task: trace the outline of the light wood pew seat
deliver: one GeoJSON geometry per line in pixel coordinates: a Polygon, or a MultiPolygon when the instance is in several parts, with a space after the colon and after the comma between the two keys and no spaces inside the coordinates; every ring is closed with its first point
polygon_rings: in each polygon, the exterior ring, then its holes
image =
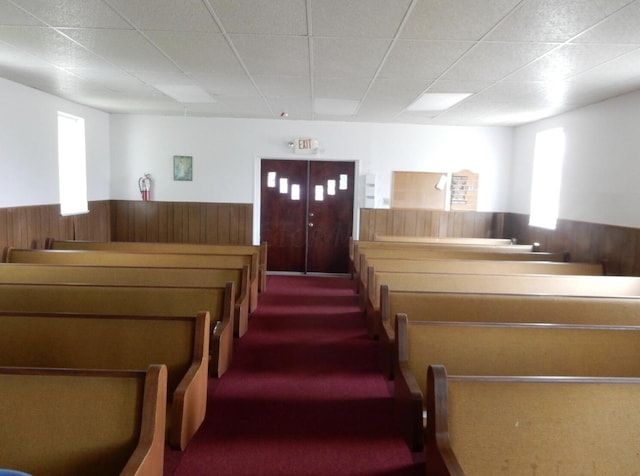
{"type": "Polygon", "coordinates": [[[137,251],[157,253],[184,253],[207,254],[222,254],[241,255],[258,253],[258,262],[257,266],[258,276],[258,288],[260,292],[266,290],[266,279],[268,248],[267,242],[263,242],[259,245],[231,245],[209,244],[179,243],[151,242],[119,242],[111,241],[107,242],[72,240],[57,240],[49,237],[45,242],[45,249],[72,250],[99,250],[122,251],[137,251]]]}
{"type": "Polygon", "coordinates": [[[220,287],[123,286],[117,285],[69,284],[54,283],[44,284],[0,283],[0,311],[77,313],[126,315],[133,316],[183,316],[194,315],[202,311],[209,312],[211,325],[209,355],[210,355],[209,372],[211,376],[220,377],[226,372],[232,360],[233,336],[232,332],[234,283],[230,282],[220,287]]]}
{"type": "Polygon", "coordinates": [[[76,474],[89,474],[99,476],[162,476],[164,461],[164,437],[167,378],[166,367],[158,364],[141,371],[110,371],[74,369],[0,368],[0,393],[2,397],[0,408],[0,464],[4,467],[18,469],[32,475],[65,476],[76,474]]]}
{"type": "Polygon", "coordinates": [[[369,249],[361,253],[357,253],[353,266],[352,274],[355,282],[356,290],[359,282],[366,279],[361,273],[366,274],[366,259],[375,258],[412,259],[416,260],[429,259],[454,259],[477,260],[497,260],[520,261],[541,261],[564,262],[570,261],[568,254],[564,253],[532,252],[512,252],[508,253],[500,251],[475,251],[459,249],[447,249],[443,250],[427,249],[420,250],[388,248],[380,248],[378,249],[369,249]]]}
{"type": "MultiPolygon", "coordinates": [[[[373,241],[392,242],[425,243],[464,244],[462,245],[486,245],[493,246],[498,245],[502,246],[516,244],[516,242],[512,239],[491,238],[469,237],[447,237],[425,236],[408,236],[394,235],[374,234],[373,241]]],[[[534,249],[537,244],[533,244],[534,249]]]]}
{"type": "Polygon", "coordinates": [[[206,311],[193,316],[125,316],[94,314],[8,313],[3,311],[0,315],[0,366],[78,368],[129,370],[143,369],[153,364],[164,364],[167,368],[167,441],[173,448],[183,450],[187,445],[205,418],[208,382],[208,360],[210,317],[206,311]]]}
{"type": "Polygon", "coordinates": [[[406,316],[400,314],[397,319],[398,337],[398,365],[394,390],[396,407],[403,431],[413,450],[419,452],[422,448],[423,422],[423,400],[426,390],[425,371],[430,364],[440,364],[449,368],[452,373],[468,375],[535,375],[621,377],[640,377],[640,325],[622,327],[600,325],[596,326],[553,324],[533,324],[407,321],[406,316]]]}
{"type": "Polygon", "coordinates": [[[566,262],[491,260],[435,259],[416,260],[406,259],[365,258],[366,280],[360,283],[362,289],[360,295],[363,309],[365,313],[369,334],[376,338],[379,334],[380,318],[380,286],[384,283],[403,282],[403,277],[397,274],[414,273],[443,273],[466,274],[540,274],[563,275],[604,275],[604,268],[602,264],[566,262]]]}
{"type": "MultiPolygon", "coordinates": [[[[530,275],[501,275],[422,273],[408,273],[398,275],[398,279],[392,285],[383,283],[380,288],[380,349],[381,367],[384,374],[392,379],[395,366],[393,350],[395,343],[394,321],[397,313],[406,313],[410,320],[469,320],[460,313],[475,314],[475,309],[464,309],[456,314],[452,310],[460,308],[455,304],[450,308],[429,308],[421,301],[421,294],[442,292],[448,293],[535,295],[621,297],[640,300],[640,277],[600,276],[530,275]]],[[[512,319],[520,321],[517,313],[512,312],[512,319]]],[[[531,315],[526,311],[521,311],[520,316],[531,315]]],[[[495,310],[496,316],[505,310],[495,310]]]]}
{"type": "Polygon", "coordinates": [[[561,474],[565,475],[594,474],[605,476],[628,475],[635,474],[640,466],[640,454],[637,450],[637,442],[640,438],[640,379],[633,378],[527,377],[462,376],[448,375],[444,367],[437,365],[428,369],[429,391],[427,398],[427,406],[430,417],[425,435],[426,474],[433,476],[459,476],[464,475],[493,476],[499,474],[561,474]]]}
{"type": "Polygon", "coordinates": [[[248,330],[249,300],[249,269],[246,265],[241,268],[168,268],[156,267],[81,265],[14,263],[0,263],[0,282],[45,284],[50,283],[74,283],[141,286],[145,285],[156,286],[216,287],[225,286],[227,282],[235,282],[233,335],[240,338],[248,330]]]}
{"type": "Polygon", "coordinates": [[[250,269],[250,288],[249,309],[250,313],[257,307],[258,297],[258,282],[255,272],[257,264],[257,253],[250,255],[220,255],[185,253],[162,253],[99,251],[67,250],[48,250],[22,249],[9,247],[6,251],[4,262],[11,263],[60,264],[115,266],[161,267],[184,268],[242,268],[248,265],[250,269]]]}

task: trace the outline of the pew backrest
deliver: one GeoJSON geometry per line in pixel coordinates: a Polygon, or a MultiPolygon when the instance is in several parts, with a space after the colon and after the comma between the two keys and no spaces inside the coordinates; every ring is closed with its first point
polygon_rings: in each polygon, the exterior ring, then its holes
{"type": "Polygon", "coordinates": [[[3,430],[0,434],[0,460],[3,466],[19,469],[30,474],[45,474],[53,476],[65,476],[70,474],[162,476],[163,472],[166,389],[166,367],[155,364],[144,371],[113,371],[58,369],[0,368],[0,393],[2,397],[0,408],[0,420],[3,430]]]}
{"type": "Polygon", "coordinates": [[[427,399],[427,411],[429,415],[425,437],[426,473],[434,476],[472,474],[482,476],[500,474],[601,474],[605,475],[634,474],[640,466],[640,456],[633,443],[640,438],[640,379],[516,377],[476,377],[447,375],[444,367],[434,366],[427,370],[430,390],[427,399]]]}
{"type": "Polygon", "coordinates": [[[0,315],[0,366],[26,367],[81,368],[128,370],[144,369],[153,364],[164,364],[167,369],[167,412],[170,431],[167,435],[169,444],[176,449],[184,449],[205,418],[208,379],[210,319],[207,311],[191,316],[126,316],[95,314],[7,313],[3,311],[0,315]]]}
{"type": "Polygon", "coordinates": [[[447,237],[425,236],[408,236],[392,235],[374,234],[374,238],[373,241],[409,243],[438,243],[451,244],[474,245],[486,245],[493,246],[498,245],[503,246],[516,244],[514,240],[510,239],[490,238],[468,237],[447,237]]]}
{"type": "Polygon", "coordinates": [[[250,267],[250,310],[257,308],[258,295],[257,262],[257,253],[250,255],[219,255],[172,253],[149,253],[102,251],[48,250],[42,250],[9,248],[6,253],[5,262],[12,263],[57,264],[66,264],[100,266],[123,266],[181,268],[242,268],[247,265],[250,267]]]}
{"type": "Polygon", "coordinates": [[[241,255],[258,253],[258,260],[259,286],[261,291],[266,290],[266,279],[268,248],[267,243],[263,242],[259,245],[227,245],[180,243],[146,242],[108,242],[73,240],[56,240],[52,238],[48,238],[45,243],[45,249],[62,250],[91,250],[147,252],[158,253],[181,253],[241,255]]]}
{"type": "Polygon", "coordinates": [[[224,286],[229,282],[235,282],[234,308],[234,333],[238,338],[246,332],[248,324],[249,302],[249,270],[248,265],[238,268],[168,268],[156,267],[81,265],[14,263],[1,263],[0,268],[0,282],[5,283],[45,284],[49,283],[76,284],[123,285],[127,286],[216,287],[224,286]]]}

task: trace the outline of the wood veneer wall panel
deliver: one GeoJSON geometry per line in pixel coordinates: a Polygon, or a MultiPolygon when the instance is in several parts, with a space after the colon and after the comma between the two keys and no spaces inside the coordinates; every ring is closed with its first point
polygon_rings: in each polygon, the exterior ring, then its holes
{"type": "Polygon", "coordinates": [[[571,257],[571,261],[596,263],[605,262],[607,267],[607,274],[640,276],[640,230],[632,228],[565,220],[559,220],[555,231],[528,226],[529,216],[520,214],[505,214],[505,235],[516,237],[519,243],[539,242],[543,251],[558,252],[568,251],[571,257]]]}
{"type": "Polygon", "coordinates": [[[153,202],[131,201],[114,201],[112,221],[115,225],[111,236],[114,241],[144,241],[222,244],[251,244],[253,228],[253,205],[249,204],[206,203],[194,202],[153,202]]]}

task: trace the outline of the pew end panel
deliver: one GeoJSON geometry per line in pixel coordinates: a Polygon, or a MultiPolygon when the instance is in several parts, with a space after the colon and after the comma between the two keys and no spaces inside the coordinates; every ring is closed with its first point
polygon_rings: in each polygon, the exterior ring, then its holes
{"type": "Polygon", "coordinates": [[[0,407],[0,420],[5,428],[12,428],[0,434],[0,460],[4,466],[18,468],[31,474],[45,474],[53,476],[65,476],[70,474],[163,476],[167,372],[163,365],[154,365],[143,371],[107,371],[80,369],[0,368],[0,379],[4,403],[0,407]]]}
{"type": "Polygon", "coordinates": [[[235,283],[230,282],[225,286],[223,304],[219,314],[220,318],[216,323],[212,322],[211,330],[210,351],[211,360],[209,367],[210,376],[218,378],[222,377],[229,367],[232,361],[233,351],[234,326],[233,311],[234,307],[235,283]]]}
{"type": "Polygon", "coordinates": [[[430,416],[425,434],[426,475],[470,474],[485,476],[505,473],[514,474],[596,474],[614,475],[635,473],[640,465],[640,459],[635,442],[640,438],[640,378],[572,377],[469,376],[447,375],[446,369],[433,366],[427,372],[427,378],[431,383],[427,397],[428,411],[430,416]]]}

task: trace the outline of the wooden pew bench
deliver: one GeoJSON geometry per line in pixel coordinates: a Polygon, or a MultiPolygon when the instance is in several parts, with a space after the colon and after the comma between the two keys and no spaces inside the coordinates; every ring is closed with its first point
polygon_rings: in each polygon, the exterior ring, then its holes
{"type": "Polygon", "coordinates": [[[228,368],[232,360],[233,340],[233,282],[223,287],[211,287],[123,286],[54,283],[46,284],[0,283],[0,311],[77,313],[126,315],[133,316],[188,316],[203,311],[209,312],[211,325],[209,356],[209,372],[211,376],[221,377],[228,368]]]}
{"type": "Polygon", "coordinates": [[[540,274],[563,275],[604,275],[604,267],[600,264],[560,262],[529,261],[487,260],[438,259],[426,260],[395,259],[381,258],[365,258],[366,280],[360,283],[362,289],[360,293],[367,323],[367,328],[371,336],[377,337],[379,333],[380,319],[380,285],[387,284],[393,288],[395,282],[404,283],[404,278],[398,274],[412,273],[443,273],[466,274],[540,274]]]}
{"type": "Polygon", "coordinates": [[[475,245],[486,245],[493,246],[498,245],[502,246],[516,244],[514,240],[510,239],[490,238],[468,237],[447,237],[425,236],[410,236],[392,235],[374,234],[374,238],[373,241],[394,242],[425,243],[439,243],[452,244],[475,245]]]}
{"type": "Polygon", "coordinates": [[[224,245],[180,243],[144,242],[103,242],[72,240],[56,240],[52,238],[48,238],[45,243],[45,249],[70,250],[96,250],[119,251],[129,251],[159,253],[179,253],[243,255],[247,254],[252,255],[258,252],[258,262],[257,266],[259,291],[266,290],[267,255],[268,247],[266,242],[256,245],[224,245]]]}
{"type": "Polygon", "coordinates": [[[81,368],[127,370],[143,369],[153,364],[164,364],[167,368],[167,441],[173,448],[183,450],[205,419],[208,382],[208,360],[210,318],[206,311],[193,316],[125,316],[94,314],[9,313],[4,311],[0,316],[0,366],[29,367],[81,368]]]}
{"type": "Polygon", "coordinates": [[[640,454],[637,450],[637,442],[640,438],[640,379],[608,378],[478,377],[448,375],[442,366],[433,366],[428,370],[429,392],[427,397],[429,418],[425,439],[426,474],[433,476],[465,475],[492,476],[499,474],[587,474],[610,475],[635,474],[640,466],[640,454]]]}
{"type": "Polygon", "coordinates": [[[241,255],[217,255],[174,253],[148,253],[101,251],[47,250],[43,250],[8,248],[5,253],[5,263],[62,264],[112,266],[162,267],[183,268],[236,268],[241,269],[245,266],[249,265],[250,284],[249,311],[252,312],[257,307],[258,295],[258,281],[256,277],[257,263],[257,254],[249,256],[241,255]]]}
{"type": "Polygon", "coordinates": [[[423,398],[427,389],[424,377],[427,367],[432,364],[445,365],[452,373],[468,375],[539,375],[640,377],[640,322],[634,327],[595,326],[552,324],[532,324],[407,321],[406,316],[400,315],[397,320],[398,332],[398,365],[394,392],[397,412],[403,432],[414,451],[422,450],[423,420],[423,398]]]}
{"type": "Polygon", "coordinates": [[[74,283],[140,286],[146,285],[155,286],[220,287],[229,282],[235,282],[233,335],[240,338],[248,330],[249,300],[248,290],[249,282],[248,265],[241,268],[175,268],[120,266],[38,264],[22,263],[0,263],[0,282],[44,284],[51,283],[74,283]]]}
{"type": "Polygon", "coordinates": [[[32,475],[65,476],[75,474],[89,474],[99,476],[163,476],[166,387],[166,367],[156,364],[144,371],[116,371],[20,368],[0,368],[0,386],[2,397],[0,408],[0,420],[3,430],[0,434],[0,464],[4,467],[18,469],[32,475]]]}
{"type": "MultiPolygon", "coordinates": [[[[393,283],[394,287],[385,284],[380,287],[380,349],[381,367],[385,375],[392,379],[395,366],[393,349],[395,345],[394,319],[397,313],[406,313],[409,319],[459,321],[471,320],[467,315],[478,314],[475,309],[461,308],[455,303],[450,307],[438,309],[422,301],[420,295],[428,293],[453,293],[533,295],[622,297],[640,299],[640,277],[599,276],[529,275],[491,275],[420,273],[406,273],[398,276],[398,280],[393,283]]],[[[530,315],[527,310],[510,313],[521,323],[519,316],[530,315]]],[[[495,315],[504,311],[495,309],[495,315]]]]}
{"type": "Polygon", "coordinates": [[[437,250],[429,249],[419,250],[388,248],[390,249],[381,248],[379,249],[370,249],[356,254],[352,272],[356,287],[361,280],[367,279],[361,273],[366,275],[366,259],[373,258],[410,259],[414,260],[435,259],[492,260],[525,261],[537,261],[568,262],[569,258],[567,254],[559,253],[535,252],[512,252],[508,253],[500,251],[476,251],[452,249],[446,250],[437,250]]]}

